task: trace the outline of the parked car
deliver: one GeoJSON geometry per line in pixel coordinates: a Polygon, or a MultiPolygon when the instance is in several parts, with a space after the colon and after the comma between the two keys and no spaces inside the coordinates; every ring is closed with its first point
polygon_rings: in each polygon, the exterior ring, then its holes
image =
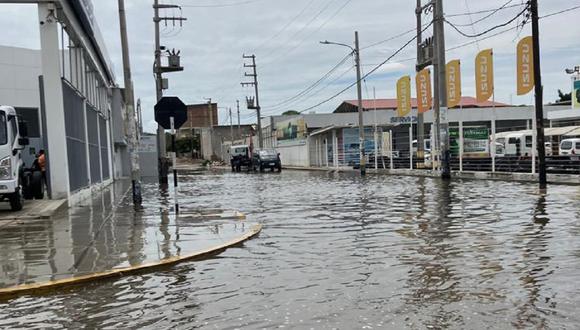
{"type": "Polygon", "coordinates": [[[258,170],[263,173],[266,168],[270,168],[273,172],[275,168],[279,172],[281,172],[281,161],[279,155],[275,149],[260,149],[262,150],[257,150],[253,153],[252,162],[252,166],[254,171],[258,170]]]}
{"type": "Polygon", "coordinates": [[[559,149],[559,155],[580,155],[580,138],[572,138],[570,139],[565,139],[561,141],[559,149]]]}
{"type": "Polygon", "coordinates": [[[243,166],[249,171],[252,165],[252,161],[250,157],[250,150],[249,146],[245,145],[236,145],[230,147],[229,151],[230,157],[230,161],[232,172],[240,172],[243,166]]]}

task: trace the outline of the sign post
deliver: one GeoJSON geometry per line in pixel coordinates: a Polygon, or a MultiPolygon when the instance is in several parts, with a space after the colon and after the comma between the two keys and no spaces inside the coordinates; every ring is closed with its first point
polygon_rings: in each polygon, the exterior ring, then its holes
{"type": "Polygon", "coordinates": [[[177,193],[178,187],[178,182],[176,164],[176,129],[179,129],[187,120],[187,107],[178,97],[162,97],[155,106],[155,119],[158,124],[165,129],[170,129],[172,137],[171,141],[173,154],[172,155],[172,161],[174,180],[174,190],[175,212],[177,215],[179,212],[179,206],[177,193]]]}
{"type": "Polygon", "coordinates": [[[171,116],[170,119],[171,136],[172,150],[172,163],[173,167],[174,185],[174,193],[175,209],[175,213],[178,214],[179,212],[179,206],[177,190],[178,188],[178,182],[176,164],[176,138],[175,121],[173,116],[171,116]]]}

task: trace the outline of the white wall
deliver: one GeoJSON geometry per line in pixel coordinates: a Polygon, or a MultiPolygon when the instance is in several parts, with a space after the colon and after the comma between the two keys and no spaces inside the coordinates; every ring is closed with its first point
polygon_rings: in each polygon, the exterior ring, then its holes
{"type": "Polygon", "coordinates": [[[304,145],[280,146],[279,145],[276,149],[280,154],[281,161],[283,166],[289,166],[308,167],[310,164],[308,157],[309,153],[308,147],[308,143],[304,145]]]}
{"type": "Polygon", "coordinates": [[[23,107],[40,108],[40,97],[39,92],[38,77],[41,73],[41,68],[40,51],[36,50],[21,48],[4,46],[0,46],[0,72],[3,76],[0,80],[0,104],[18,107],[23,107]]]}

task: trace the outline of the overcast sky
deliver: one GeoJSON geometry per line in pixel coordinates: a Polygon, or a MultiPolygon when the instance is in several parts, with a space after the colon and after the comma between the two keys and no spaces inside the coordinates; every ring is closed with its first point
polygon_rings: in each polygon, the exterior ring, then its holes
{"type": "MultiPolygon", "coordinates": [[[[345,47],[318,44],[321,39],[353,45],[355,29],[359,31],[363,68],[366,73],[383,61],[412,37],[411,32],[392,39],[415,26],[414,1],[371,0],[165,0],[165,3],[182,5],[182,10],[163,10],[163,16],[177,16],[181,14],[188,19],[182,27],[162,26],[162,45],[181,50],[184,72],[166,74],[170,88],[164,94],[178,96],[187,103],[200,103],[210,96],[221,107],[232,107],[235,114],[235,99],[240,100],[242,122],[254,122],[255,112],[245,109],[244,96],[253,95],[253,89],[240,87],[244,72],[242,54],[256,54],[260,87],[260,101],[264,115],[277,114],[289,109],[303,110],[332,96],[354,81],[353,59],[349,58],[314,90],[277,107],[273,106],[296,95],[325,75],[349,53],[345,47]]],[[[515,53],[517,40],[532,33],[529,25],[522,29],[510,31],[485,40],[470,39],[460,35],[449,26],[445,29],[447,49],[473,41],[470,45],[447,51],[447,60],[458,59],[462,61],[463,95],[474,95],[474,58],[479,49],[494,48],[496,101],[531,104],[533,95],[516,96],[515,53]]],[[[557,99],[557,89],[570,91],[570,78],[564,72],[565,68],[580,64],[580,9],[540,20],[542,71],[546,102],[557,99]]],[[[154,126],[152,109],[155,101],[155,88],[152,67],[154,51],[154,33],[152,0],[126,0],[131,58],[136,97],[142,101],[146,129],[153,132],[154,126]]],[[[488,13],[477,12],[499,7],[509,2],[508,6],[521,4],[524,0],[444,0],[444,7],[448,20],[458,25],[476,22],[473,26],[459,26],[465,33],[474,34],[507,21],[521,11],[520,7],[504,9],[480,22],[488,13]]],[[[1,5],[3,19],[0,23],[0,44],[39,49],[36,7],[32,5],[1,5]]],[[[396,80],[403,75],[414,74],[416,45],[412,43],[368,79],[363,87],[363,97],[371,98],[375,86],[377,98],[394,97],[396,80]]],[[[95,14],[114,64],[118,84],[123,85],[117,0],[94,0],[95,14]]],[[[580,0],[542,0],[540,4],[540,16],[580,5],[580,0]]],[[[356,98],[356,89],[352,88],[340,96],[309,111],[332,112],[343,100],[356,98]]],[[[220,124],[227,122],[227,110],[220,109],[220,124]]],[[[494,32],[515,27],[519,20],[494,32]]]]}

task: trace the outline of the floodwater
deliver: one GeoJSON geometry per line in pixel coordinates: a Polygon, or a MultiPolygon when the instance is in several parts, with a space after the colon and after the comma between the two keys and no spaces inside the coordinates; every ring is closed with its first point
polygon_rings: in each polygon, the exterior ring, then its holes
{"type": "MultiPolygon", "coordinates": [[[[264,228],[260,236],[211,259],[181,264],[167,270],[125,277],[41,296],[26,296],[0,303],[0,328],[183,328],[297,328],[301,329],[450,328],[576,328],[580,321],[580,186],[551,186],[546,195],[540,195],[533,184],[484,181],[454,181],[448,184],[437,179],[370,175],[363,179],[352,173],[345,174],[291,171],[259,174],[216,172],[181,175],[181,204],[196,208],[237,209],[247,214],[249,221],[262,223],[264,228]]],[[[163,198],[150,198],[148,208],[155,209],[163,198]]],[[[154,184],[144,187],[150,195],[157,190],[154,184]]]]}

